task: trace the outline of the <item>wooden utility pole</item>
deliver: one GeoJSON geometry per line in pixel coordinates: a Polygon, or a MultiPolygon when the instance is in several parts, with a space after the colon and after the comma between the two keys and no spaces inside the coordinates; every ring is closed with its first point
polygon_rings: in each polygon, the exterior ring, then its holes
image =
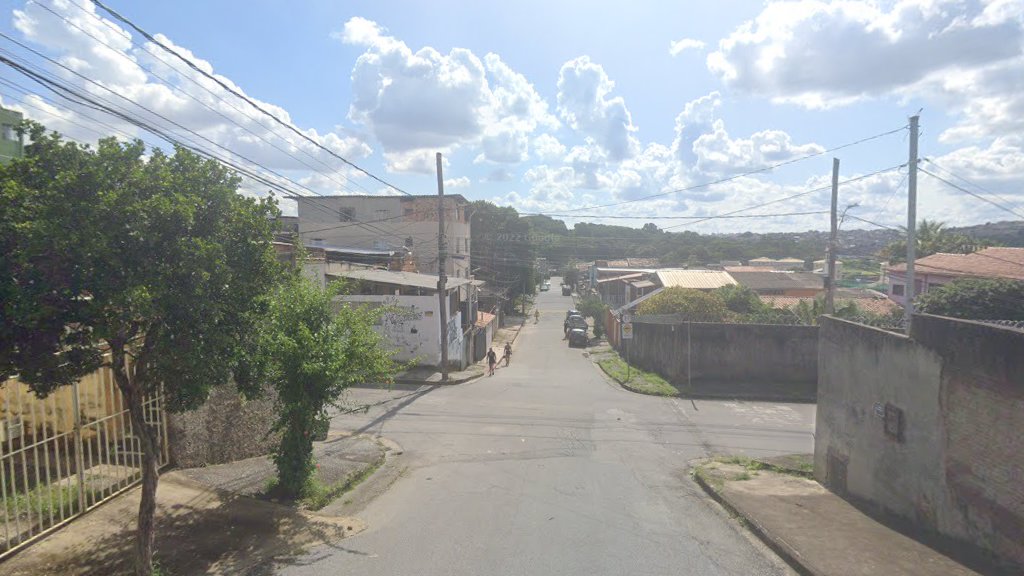
{"type": "Polygon", "coordinates": [[[444,191],[443,184],[442,155],[439,151],[436,155],[436,162],[438,193],[438,285],[441,358],[441,381],[448,381],[449,377],[448,370],[448,343],[446,273],[446,253],[444,191]]]}
{"type": "Polygon", "coordinates": [[[837,209],[838,205],[838,184],[840,160],[834,157],[833,162],[832,178],[830,224],[830,236],[827,249],[827,289],[825,297],[825,314],[834,314],[834,305],[836,278],[836,260],[838,225],[837,209]]]}
{"type": "Polygon", "coordinates": [[[916,212],[918,147],[919,129],[919,116],[915,115],[910,118],[910,136],[908,170],[908,203],[906,282],[904,290],[904,317],[906,334],[910,334],[912,316],[914,311],[913,302],[916,295],[915,263],[916,257],[916,212]]]}

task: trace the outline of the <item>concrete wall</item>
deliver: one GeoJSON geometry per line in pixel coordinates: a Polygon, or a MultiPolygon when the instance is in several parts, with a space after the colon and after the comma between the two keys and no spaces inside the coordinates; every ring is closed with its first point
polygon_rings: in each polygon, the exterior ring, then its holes
{"type": "Polygon", "coordinates": [[[277,442],[279,436],[269,433],[276,418],[276,395],[270,390],[265,390],[262,398],[249,401],[242,398],[234,384],[230,383],[214,388],[207,402],[198,409],[178,414],[168,414],[168,445],[171,462],[176,466],[184,468],[223,463],[269,453],[277,442]]]}
{"type": "MultiPolygon", "coordinates": [[[[437,296],[347,295],[334,298],[336,302],[364,303],[377,306],[381,305],[395,307],[396,311],[385,315],[380,324],[376,328],[378,332],[383,335],[394,351],[394,359],[400,362],[412,361],[418,365],[435,366],[439,364],[441,359],[439,314],[437,296]]],[[[449,344],[448,348],[450,365],[461,365],[465,351],[461,324],[461,310],[449,310],[449,344]]]]}
{"type": "Polygon", "coordinates": [[[829,317],[822,320],[815,456],[815,474],[821,482],[911,521],[923,529],[968,542],[1024,567],[1024,459],[1020,439],[1024,424],[1024,331],[932,316],[921,315],[915,317],[910,338],[829,317]],[[893,416],[902,413],[902,428],[893,416]]]}
{"type": "MultiPolygon", "coordinates": [[[[695,387],[693,392],[720,395],[738,394],[743,395],[813,399],[817,378],[818,344],[817,327],[711,323],[655,324],[643,322],[643,317],[636,317],[633,324],[634,338],[628,344],[631,361],[643,368],[660,374],[680,389],[685,390],[689,380],[695,387]]],[[[627,341],[622,340],[619,348],[624,349],[627,341]]]]}

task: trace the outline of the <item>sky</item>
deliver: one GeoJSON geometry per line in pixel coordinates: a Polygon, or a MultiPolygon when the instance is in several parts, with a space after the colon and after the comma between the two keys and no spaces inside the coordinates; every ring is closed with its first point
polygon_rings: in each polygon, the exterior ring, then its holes
{"type": "MultiPolygon", "coordinates": [[[[848,211],[843,228],[897,227],[907,222],[909,116],[920,113],[922,171],[918,177],[918,216],[958,225],[1024,218],[1024,0],[780,1],[605,2],[589,0],[494,2],[238,1],[154,3],[107,0],[107,5],[200,69],[275,116],[274,121],[88,0],[3,1],[0,54],[55,77],[195,145],[262,175],[262,183],[246,178],[242,188],[249,194],[357,194],[436,194],[435,153],[443,153],[445,191],[566,220],[638,226],[651,222],[673,231],[721,232],[827,229],[833,156],[840,159],[839,207],[848,211]]],[[[63,99],[8,66],[0,66],[0,102],[76,140],[94,144],[101,136],[134,137],[165,148],[165,140],[106,113],[63,99]]],[[[282,211],[294,214],[294,202],[282,199],[282,211]]]]}

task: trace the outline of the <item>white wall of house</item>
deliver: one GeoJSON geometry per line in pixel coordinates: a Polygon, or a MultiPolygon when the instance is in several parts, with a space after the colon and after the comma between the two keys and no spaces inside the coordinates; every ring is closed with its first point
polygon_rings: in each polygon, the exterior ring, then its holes
{"type": "MultiPolygon", "coordinates": [[[[419,365],[436,366],[441,362],[440,328],[437,296],[351,295],[335,296],[335,303],[368,304],[375,306],[389,306],[397,309],[393,312],[386,313],[374,330],[382,334],[394,352],[394,359],[400,362],[413,362],[419,365]]],[[[456,311],[449,321],[449,363],[458,364],[462,359],[462,349],[461,312],[456,311]],[[452,325],[456,326],[452,335],[452,325]]]]}

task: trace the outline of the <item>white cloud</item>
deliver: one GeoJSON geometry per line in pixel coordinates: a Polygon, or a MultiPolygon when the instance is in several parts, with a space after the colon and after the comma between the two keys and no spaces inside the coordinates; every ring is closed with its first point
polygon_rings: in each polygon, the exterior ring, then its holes
{"type": "Polygon", "coordinates": [[[462,188],[469,187],[471,183],[470,179],[466,176],[462,176],[457,178],[451,179],[445,179],[444,184],[445,188],[462,188]]]}
{"type": "Polygon", "coordinates": [[[550,163],[560,159],[565,155],[566,147],[554,136],[545,133],[533,139],[533,148],[536,156],[543,162],[550,163]]]}
{"type": "Polygon", "coordinates": [[[387,34],[385,29],[374,22],[358,17],[349,20],[335,37],[349,44],[365,47],[365,51],[357,60],[351,75],[353,98],[349,113],[350,119],[368,127],[384,147],[387,156],[400,158],[388,169],[400,171],[409,164],[400,160],[405,152],[433,150],[458,146],[480,146],[483,160],[502,163],[517,163],[526,159],[528,136],[539,126],[554,128],[558,126],[557,120],[547,112],[547,105],[524,76],[514,71],[495,54],[486,54],[482,60],[469,50],[455,47],[445,55],[429,46],[414,52],[403,42],[387,34]]]}
{"type": "Polygon", "coordinates": [[[705,47],[705,43],[702,41],[690,38],[684,38],[682,39],[670,42],[669,51],[670,55],[674,57],[687,50],[702,51],[705,47]]]}
{"type": "Polygon", "coordinates": [[[707,57],[707,67],[733,89],[811,108],[831,108],[870,98],[921,98],[938,105],[959,119],[955,126],[941,134],[944,143],[1017,133],[1024,129],[1024,0],[903,0],[893,3],[854,0],[830,3],[813,0],[770,3],[756,18],[743,24],[719,42],[717,50],[707,57]]]}
{"type": "MultiPolygon", "coordinates": [[[[123,107],[183,139],[190,139],[220,155],[231,156],[224,150],[231,150],[255,162],[280,172],[313,170],[330,175],[335,187],[348,185],[350,173],[344,163],[264,116],[214,82],[191,69],[153,44],[137,39],[115,23],[100,17],[92,3],[49,0],[46,5],[61,16],[56,16],[35,2],[27,2],[23,9],[14,11],[14,27],[29,41],[41,47],[59,61],[108,89],[102,88],[67,73],[64,79],[85,91],[123,107]],[[197,137],[169,123],[161,117],[168,118],[202,137],[197,137]]],[[[26,98],[25,115],[75,138],[94,142],[98,136],[80,128],[75,123],[96,126],[97,130],[108,134],[112,131],[89,118],[96,118],[132,136],[145,136],[144,132],[123,121],[77,104],[48,105],[37,98],[26,98]]],[[[369,146],[355,135],[341,131],[324,133],[297,127],[284,108],[252,98],[262,107],[324,147],[350,160],[364,158],[372,152],[369,146]]],[[[157,39],[207,73],[217,74],[212,65],[159,33],[157,39]]],[[[219,80],[240,93],[245,92],[225,76],[216,75],[219,80]]],[[[249,162],[233,156],[234,162],[249,166],[249,162]]]]}
{"type": "Polygon", "coordinates": [[[743,172],[759,169],[796,158],[822,152],[825,148],[815,143],[794,146],[788,133],[777,130],[766,130],[755,133],[749,138],[731,138],[727,132],[723,120],[714,120],[712,132],[703,134],[694,141],[692,149],[696,157],[696,169],[703,173],[716,175],[743,172]]]}
{"type": "Polygon", "coordinates": [[[563,120],[572,128],[594,139],[607,153],[610,161],[620,161],[636,154],[640,146],[635,134],[637,127],[633,125],[631,115],[621,96],[608,97],[614,88],[614,83],[599,64],[593,63],[586,55],[565,63],[560,70],[557,99],[559,112],[563,120]]]}

